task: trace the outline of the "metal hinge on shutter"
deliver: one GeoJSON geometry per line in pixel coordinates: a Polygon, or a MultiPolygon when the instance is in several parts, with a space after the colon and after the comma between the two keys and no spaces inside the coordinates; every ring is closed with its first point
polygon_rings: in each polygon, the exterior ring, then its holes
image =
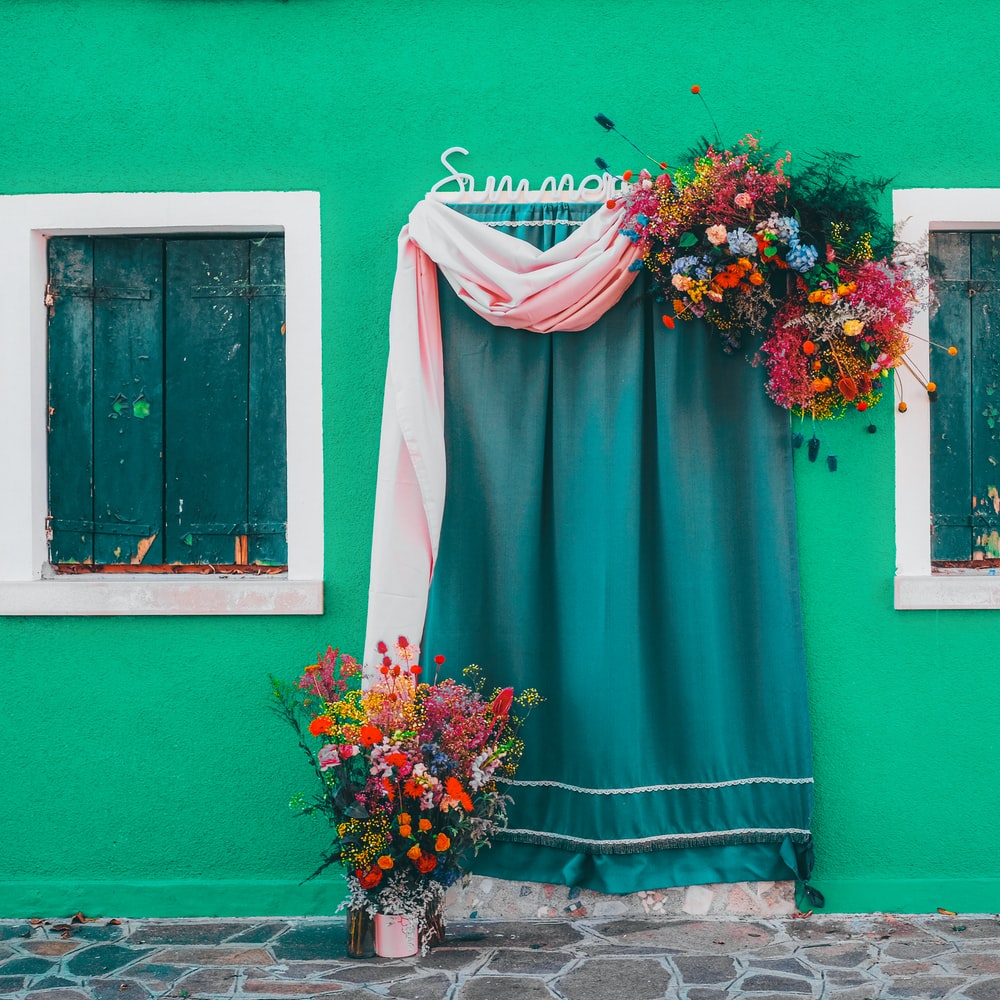
{"type": "Polygon", "coordinates": [[[151,296],[151,289],[138,287],[106,286],[98,286],[79,284],[58,284],[50,282],[46,286],[44,303],[48,310],[50,318],[55,315],[55,305],[60,298],[71,297],[86,298],[97,301],[130,299],[135,300],[149,300],[151,296]]]}

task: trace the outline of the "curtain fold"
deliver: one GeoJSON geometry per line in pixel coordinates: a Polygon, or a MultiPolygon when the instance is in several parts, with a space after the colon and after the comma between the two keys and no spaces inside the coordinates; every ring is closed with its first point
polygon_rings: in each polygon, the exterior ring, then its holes
{"type": "Polygon", "coordinates": [[[436,556],[446,487],[446,468],[443,429],[444,400],[437,266],[464,303],[491,324],[548,332],[553,329],[582,330],[611,307],[634,281],[635,246],[617,235],[624,209],[588,208],[543,248],[498,228],[486,226],[431,198],[416,205],[399,236],[397,266],[390,312],[389,350],[380,443],[365,650],[370,651],[376,642],[392,634],[419,635],[423,627],[427,595],[436,556]]]}
{"type": "MultiPolygon", "coordinates": [[[[805,877],[809,871],[812,777],[804,660],[799,612],[793,489],[787,415],[766,399],[762,370],[723,350],[719,336],[695,321],[668,332],[660,321],[661,309],[640,281],[583,333],[556,331],[545,337],[484,322],[442,276],[440,294],[448,486],[424,636],[425,656],[443,654],[454,673],[476,661],[495,682],[537,687],[548,699],[529,720],[524,760],[512,793],[510,828],[475,864],[477,873],[578,885],[614,893],[673,885],[805,877]]],[[[581,210],[566,206],[525,208],[468,206],[476,221],[532,241],[558,240],[558,225],[515,225],[551,221],[581,210]]]]}

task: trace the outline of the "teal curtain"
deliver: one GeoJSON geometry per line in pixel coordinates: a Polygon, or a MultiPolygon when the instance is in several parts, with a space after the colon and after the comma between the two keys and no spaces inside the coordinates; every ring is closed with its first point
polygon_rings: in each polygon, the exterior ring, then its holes
{"type": "MultiPolygon", "coordinates": [[[[696,321],[665,329],[661,308],[640,278],[619,304],[588,330],[547,335],[495,327],[476,316],[441,282],[448,480],[439,556],[433,576],[424,639],[424,662],[441,653],[456,676],[466,663],[480,663],[492,683],[536,687],[548,700],[529,717],[508,831],[476,859],[476,873],[586,887],[609,893],[709,882],[806,878],[810,869],[812,787],[808,710],[800,616],[788,418],[764,395],[762,369],[723,349],[719,335],[696,321]]],[[[464,206],[478,220],[544,247],[561,238],[589,211],[580,205],[464,206]]]]}

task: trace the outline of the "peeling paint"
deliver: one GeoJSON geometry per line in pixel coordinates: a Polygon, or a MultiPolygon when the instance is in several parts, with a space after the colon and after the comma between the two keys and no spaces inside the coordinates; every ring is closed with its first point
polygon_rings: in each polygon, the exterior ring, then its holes
{"type": "Polygon", "coordinates": [[[136,554],[132,557],[130,561],[132,565],[137,565],[141,564],[157,536],[155,532],[151,537],[139,539],[136,549],[136,554]]]}

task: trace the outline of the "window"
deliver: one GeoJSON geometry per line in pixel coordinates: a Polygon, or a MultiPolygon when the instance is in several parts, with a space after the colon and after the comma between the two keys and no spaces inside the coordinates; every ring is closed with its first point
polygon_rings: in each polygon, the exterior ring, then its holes
{"type": "MultiPolygon", "coordinates": [[[[206,193],[135,193],[2,196],[0,207],[0,342],[5,362],[0,368],[0,419],[10,432],[0,436],[0,462],[6,472],[0,507],[0,614],[320,614],[323,609],[323,536],[321,296],[319,196],[314,192],[214,192],[206,193]],[[235,535],[224,544],[235,563],[276,562],[288,570],[256,574],[205,574],[140,572],[70,574],[53,572],[49,554],[48,393],[47,389],[49,245],[63,237],[144,241],[170,243],[278,241],[284,245],[285,327],[284,445],[286,457],[285,514],[248,516],[246,560],[237,558],[235,535]],[[250,524],[272,541],[281,534],[261,530],[287,519],[287,555],[253,547],[250,524]]],[[[133,384],[117,399],[119,419],[105,417],[109,425],[153,419],[155,384],[133,384]]],[[[166,420],[170,419],[176,396],[166,391],[166,420]]],[[[245,523],[235,516],[226,526],[228,531],[245,523]]],[[[145,553],[143,565],[162,556],[145,553]]]]}
{"type": "Polygon", "coordinates": [[[183,564],[235,572],[287,568],[284,397],[284,255],[281,235],[258,237],[174,238],[58,236],[48,240],[48,437],[50,562],[63,571],[115,568],[172,570],[183,564]]]}
{"type": "Polygon", "coordinates": [[[994,249],[1000,250],[1000,189],[909,189],[894,192],[894,211],[902,242],[927,246],[936,303],[913,320],[910,358],[939,385],[933,400],[924,393],[907,393],[907,411],[896,415],[896,551],[895,606],[900,609],[1000,609],[1000,578],[986,556],[997,541],[1000,476],[993,477],[1000,451],[993,446],[1000,416],[991,410],[1000,391],[1000,382],[991,378],[998,346],[989,331],[998,301],[995,283],[994,249]],[[932,356],[926,340],[959,347],[959,356],[953,359],[936,350],[932,356]]]}
{"type": "Polygon", "coordinates": [[[959,355],[952,359],[932,350],[930,358],[930,378],[937,384],[936,397],[930,409],[931,443],[932,564],[936,568],[997,567],[1000,556],[1000,375],[997,363],[1000,333],[995,327],[1000,305],[1000,276],[997,259],[1000,254],[1000,232],[941,232],[930,233],[929,266],[934,288],[934,304],[929,317],[930,341],[957,346],[959,355]]]}

